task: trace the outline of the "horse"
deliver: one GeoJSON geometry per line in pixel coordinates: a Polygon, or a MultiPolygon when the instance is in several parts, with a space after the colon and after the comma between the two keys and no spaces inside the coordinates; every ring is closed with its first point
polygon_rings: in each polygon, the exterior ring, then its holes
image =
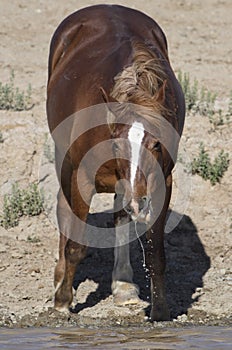
{"type": "Polygon", "coordinates": [[[165,34],[157,23],[147,15],[137,10],[117,5],[95,5],[78,10],[65,18],[57,28],[51,40],[48,69],[47,98],[47,116],[49,129],[55,142],[55,163],[60,186],[57,198],[57,216],[60,234],[59,247],[59,259],[56,265],[54,274],[55,296],[54,307],[61,312],[70,310],[73,299],[72,286],[77,267],[85,256],[88,243],[86,237],[86,223],[92,198],[95,193],[114,193],[115,257],[112,275],[112,291],[114,304],[122,306],[139,302],[139,287],[133,283],[133,272],[130,261],[128,223],[145,225],[146,248],[145,259],[151,282],[151,321],[170,320],[170,313],[166,298],[165,277],[164,227],[172,189],[172,171],[175,164],[179,140],[183,131],[185,112],[185,103],[183,93],[170,64],[165,34]]]}

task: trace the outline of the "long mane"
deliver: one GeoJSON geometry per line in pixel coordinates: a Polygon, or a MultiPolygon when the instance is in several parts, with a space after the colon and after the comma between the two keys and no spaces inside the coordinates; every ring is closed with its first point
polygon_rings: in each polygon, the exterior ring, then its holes
{"type": "Polygon", "coordinates": [[[144,44],[137,42],[132,43],[133,49],[133,57],[132,64],[126,67],[114,78],[115,84],[111,92],[111,96],[119,102],[125,102],[137,104],[152,109],[156,113],[161,113],[165,108],[158,100],[158,93],[160,88],[167,78],[159,59],[156,57],[155,53],[144,44]]]}

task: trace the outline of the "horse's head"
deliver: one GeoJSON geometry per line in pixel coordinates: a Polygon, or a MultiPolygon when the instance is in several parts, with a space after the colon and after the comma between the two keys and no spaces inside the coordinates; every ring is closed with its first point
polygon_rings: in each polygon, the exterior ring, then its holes
{"type": "Polygon", "coordinates": [[[117,118],[114,113],[109,112],[108,122],[112,137],[112,146],[113,152],[117,165],[117,177],[119,181],[116,186],[116,192],[123,194],[123,205],[124,209],[131,217],[133,221],[144,222],[149,223],[154,217],[154,212],[160,212],[163,206],[165,198],[165,188],[166,175],[170,174],[170,170],[173,166],[172,160],[159,136],[160,129],[156,124],[155,128],[151,120],[136,113],[131,113],[124,115],[124,118],[117,118]]]}

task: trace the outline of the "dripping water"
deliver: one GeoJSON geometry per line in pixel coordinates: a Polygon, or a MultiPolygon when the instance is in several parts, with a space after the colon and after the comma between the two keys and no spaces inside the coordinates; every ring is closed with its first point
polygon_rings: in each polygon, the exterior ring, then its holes
{"type": "Polygon", "coordinates": [[[135,229],[136,235],[140,244],[142,250],[143,258],[143,267],[145,270],[145,271],[147,270],[145,260],[145,252],[143,244],[141,239],[138,233],[137,228],[137,223],[135,220],[134,225],[135,223],[135,229]]]}
{"type": "MultiPolygon", "coordinates": [[[[135,220],[134,225],[135,223],[135,229],[136,235],[140,245],[142,251],[143,259],[143,268],[145,272],[145,276],[148,283],[149,277],[149,271],[147,267],[146,267],[145,250],[141,239],[138,233],[137,228],[137,223],[135,220]]],[[[149,288],[149,286],[150,285],[146,284],[146,287],[149,288]]],[[[149,299],[149,296],[147,296],[147,299],[149,299]]]]}

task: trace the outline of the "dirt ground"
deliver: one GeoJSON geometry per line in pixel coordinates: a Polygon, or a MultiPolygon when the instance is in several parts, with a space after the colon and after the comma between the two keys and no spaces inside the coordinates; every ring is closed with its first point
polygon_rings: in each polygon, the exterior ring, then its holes
{"type": "MultiPolygon", "coordinates": [[[[144,323],[149,300],[149,290],[142,264],[142,254],[140,245],[134,241],[132,245],[132,252],[135,280],[140,286],[142,303],[132,308],[122,308],[114,306],[110,292],[111,275],[113,260],[113,250],[89,249],[88,256],[81,265],[75,283],[77,290],[75,313],[68,315],[61,315],[53,310],[53,273],[57,257],[58,235],[52,213],[32,218],[23,218],[17,227],[6,230],[0,226],[0,325],[17,326],[91,325],[136,324],[144,323]]],[[[167,257],[167,293],[173,319],[172,325],[185,322],[205,324],[228,323],[232,321],[232,162],[220,184],[212,186],[198,176],[193,176],[188,179],[183,198],[175,206],[175,199],[182,190],[178,182],[177,169],[175,173],[175,186],[172,204],[176,217],[183,216],[181,222],[170,232],[166,233],[165,245],[167,257]]],[[[34,105],[31,110],[22,112],[0,111],[0,125],[3,141],[0,145],[0,173],[1,207],[3,195],[10,192],[12,184],[17,180],[22,186],[39,179],[49,195],[51,203],[55,200],[56,185],[53,166],[45,156],[46,141],[48,132],[45,108],[48,52],[50,39],[57,26],[63,18],[72,12],[87,5],[99,3],[95,1],[77,1],[13,0],[9,2],[0,1],[0,66],[1,82],[8,82],[12,68],[15,73],[15,85],[25,90],[30,82],[32,89],[32,98],[34,105]]],[[[168,38],[170,60],[175,71],[180,69],[199,81],[204,86],[218,94],[217,102],[224,110],[228,103],[232,72],[231,25],[232,2],[229,0],[173,0],[152,1],[128,0],[121,3],[144,11],[156,20],[162,27],[168,38]]],[[[223,149],[231,154],[231,122],[213,129],[206,116],[187,116],[180,153],[182,159],[191,160],[198,152],[199,142],[203,142],[212,157],[223,149]]],[[[96,213],[111,206],[111,199],[104,196],[93,203],[89,221],[105,223],[105,215],[96,213]]]]}

